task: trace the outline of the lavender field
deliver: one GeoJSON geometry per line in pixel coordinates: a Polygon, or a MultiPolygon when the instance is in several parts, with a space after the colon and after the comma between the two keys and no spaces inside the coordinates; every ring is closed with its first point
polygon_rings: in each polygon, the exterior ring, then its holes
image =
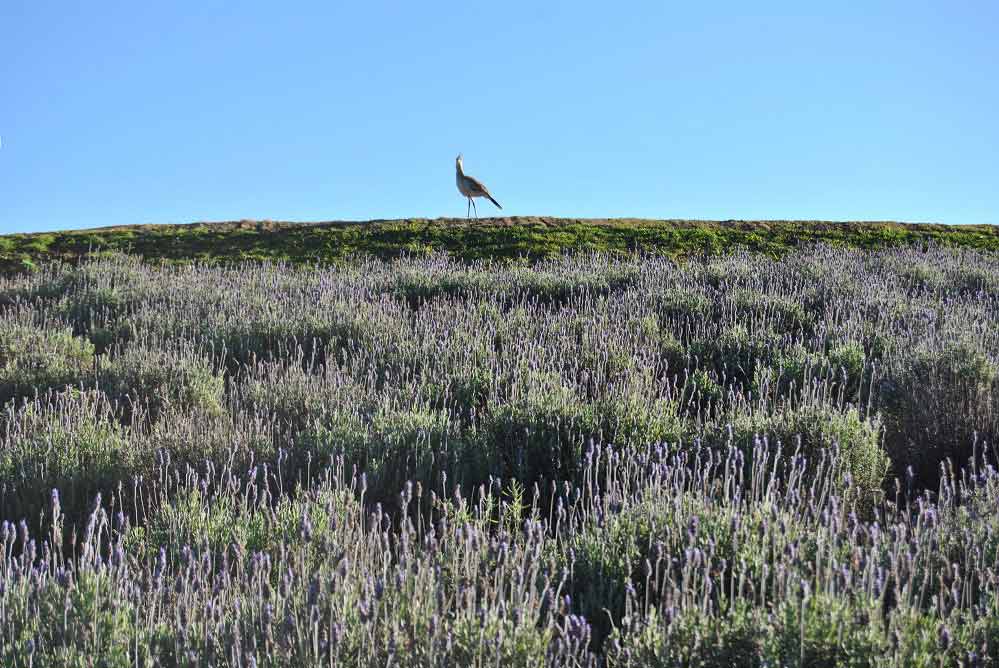
{"type": "Polygon", "coordinates": [[[346,260],[332,269],[275,265],[155,267],[121,255],[0,279],[0,657],[3,666],[987,666],[999,664],[999,476],[993,444],[999,432],[999,264],[990,253],[937,247],[866,251],[817,246],[775,259],[740,253],[680,262],[654,257],[587,256],[518,264],[461,263],[440,255],[398,260],[346,260]]]}

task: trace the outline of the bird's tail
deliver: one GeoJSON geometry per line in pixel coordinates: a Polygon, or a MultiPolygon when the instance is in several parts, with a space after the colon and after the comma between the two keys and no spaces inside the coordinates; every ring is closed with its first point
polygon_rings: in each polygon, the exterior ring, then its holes
{"type": "Polygon", "coordinates": [[[502,207],[491,195],[487,194],[486,195],[486,196],[494,205],[500,209],[502,209],[502,207]]]}

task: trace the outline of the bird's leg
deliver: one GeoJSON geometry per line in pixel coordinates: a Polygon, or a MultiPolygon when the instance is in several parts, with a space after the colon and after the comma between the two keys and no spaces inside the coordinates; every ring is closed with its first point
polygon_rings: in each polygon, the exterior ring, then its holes
{"type": "Polygon", "coordinates": [[[475,214],[477,220],[477,210],[476,206],[474,202],[474,198],[470,198],[470,200],[472,204],[473,211],[475,211],[475,214]]]}
{"type": "Polygon", "coordinates": [[[471,206],[471,202],[472,202],[471,198],[468,198],[467,208],[466,213],[466,219],[470,218],[471,206]]]}

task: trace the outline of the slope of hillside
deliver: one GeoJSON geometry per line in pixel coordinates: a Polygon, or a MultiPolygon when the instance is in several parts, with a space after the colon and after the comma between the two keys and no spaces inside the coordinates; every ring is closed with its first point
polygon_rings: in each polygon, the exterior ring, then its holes
{"type": "Polygon", "coordinates": [[[866,248],[932,243],[999,251],[999,226],[956,226],[886,222],[649,220],[633,219],[569,219],[538,217],[485,218],[477,221],[444,218],[308,223],[248,220],[233,222],[122,226],[85,230],[0,236],[0,272],[9,273],[29,268],[42,261],[58,259],[72,262],[92,251],[119,251],[167,261],[271,259],[295,262],[325,262],[360,252],[384,258],[406,253],[419,254],[434,250],[445,251],[461,259],[548,257],[568,251],[601,251],[624,252],[638,249],[675,255],[714,253],[740,246],[778,256],[796,246],[820,241],[866,248]]]}
{"type": "Polygon", "coordinates": [[[939,247],[865,251],[827,247],[795,250],[778,259],[743,252],[678,263],[655,256],[592,256],[474,265],[443,257],[344,261],[328,267],[187,265],[160,267],[121,254],[0,279],[0,666],[250,666],[469,666],[610,668],[688,666],[708,668],[997,666],[999,660],[999,317],[999,265],[991,253],[939,247]]]}

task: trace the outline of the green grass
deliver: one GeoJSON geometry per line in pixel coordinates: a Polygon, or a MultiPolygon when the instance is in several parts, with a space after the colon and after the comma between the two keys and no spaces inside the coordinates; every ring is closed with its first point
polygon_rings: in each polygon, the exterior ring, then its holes
{"type": "Polygon", "coordinates": [[[304,263],[328,263],[359,253],[384,258],[442,250],[462,260],[484,259],[545,258],[571,251],[629,252],[637,249],[676,256],[713,254],[739,247],[779,257],[799,245],[822,242],[869,249],[925,243],[999,251],[999,227],[879,222],[769,221],[712,221],[514,217],[467,221],[463,219],[414,219],[355,222],[297,223],[266,221],[249,221],[179,225],[144,225],[86,230],[0,236],[0,273],[7,274],[29,270],[42,261],[59,260],[75,262],[87,254],[116,251],[173,263],[204,259],[226,263],[262,259],[304,263]]]}

